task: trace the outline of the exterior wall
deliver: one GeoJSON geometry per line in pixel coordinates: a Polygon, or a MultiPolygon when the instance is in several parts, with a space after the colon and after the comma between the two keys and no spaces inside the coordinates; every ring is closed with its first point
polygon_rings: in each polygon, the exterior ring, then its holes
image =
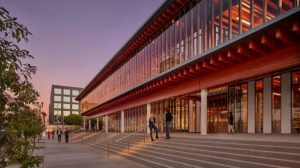
{"type": "MultiPolygon", "coordinates": [[[[241,58],[236,55],[235,59],[224,56],[229,60],[235,62],[234,65],[226,62],[221,65],[211,64],[211,66],[218,66],[222,68],[213,71],[214,67],[209,67],[197,75],[183,76],[187,78],[175,84],[169,84],[163,88],[152,90],[128,99],[124,102],[116,104],[102,111],[100,109],[94,117],[105,115],[107,121],[107,115],[124,110],[124,122],[121,122],[121,128],[125,128],[124,132],[132,132],[140,130],[140,126],[135,120],[133,125],[128,120],[140,118],[134,109],[143,106],[145,111],[144,118],[147,122],[152,111],[151,103],[159,101],[174,99],[195,92],[201,92],[201,101],[196,103],[196,129],[193,130],[191,122],[188,126],[190,131],[196,132],[200,131],[202,135],[207,135],[208,117],[208,90],[215,87],[222,86],[231,86],[236,84],[247,83],[247,108],[247,127],[244,132],[255,133],[257,127],[263,133],[272,133],[273,111],[273,100],[272,76],[280,74],[282,79],[280,97],[281,95],[281,133],[291,133],[292,108],[291,73],[294,70],[299,70],[300,64],[300,46],[297,42],[287,45],[280,45],[287,41],[277,39],[277,32],[275,36],[270,37],[271,41],[275,38],[276,45],[270,47],[273,49],[269,51],[258,51],[251,50],[251,56],[241,58]],[[262,101],[256,101],[256,79],[262,79],[263,82],[262,101]],[[257,116],[256,110],[257,102],[263,102],[262,110],[263,112],[262,120],[255,121],[257,116]],[[135,112],[131,116],[131,111],[135,112]]],[[[113,72],[110,76],[87,95],[81,101],[84,111],[88,110],[118,95],[124,93],[150,79],[154,79],[157,75],[170,68],[183,63],[191,59],[196,55],[198,61],[204,65],[205,61],[211,61],[217,55],[223,55],[225,51],[221,50],[214,53],[205,55],[205,52],[218,47],[219,45],[252,29],[280,14],[278,11],[273,14],[269,13],[269,10],[263,11],[269,8],[274,8],[267,3],[261,3],[267,5],[262,8],[262,14],[260,22],[255,19],[249,17],[249,24],[245,24],[246,20],[239,20],[242,9],[250,11],[253,17],[253,9],[247,9],[254,5],[247,5],[240,3],[243,1],[234,1],[240,4],[235,4],[229,3],[230,7],[227,13],[229,17],[228,25],[223,27],[224,22],[217,23],[219,19],[213,17],[224,17],[221,12],[216,14],[212,9],[218,10],[221,3],[215,4],[216,1],[203,0],[191,9],[187,10],[176,19],[172,20],[171,24],[166,26],[166,30],[153,36],[152,40],[147,43],[130,58],[120,68],[113,72]],[[238,16],[234,16],[234,10],[238,16]],[[196,23],[195,30],[193,23],[196,23]],[[220,25],[219,29],[214,29],[220,25]],[[233,21],[238,24],[232,24],[233,21]],[[183,22],[184,26],[180,26],[183,22]],[[220,29],[223,33],[219,33],[220,29]],[[192,21],[196,18],[195,22],[192,21]]],[[[249,38],[256,38],[257,32],[244,38],[239,40],[241,47],[247,46],[249,42],[249,38]]],[[[188,110],[189,115],[188,120],[192,121],[192,109],[188,110]]],[[[275,6],[281,3],[286,3],[289,1],[280,1],[275,6]]],[[[227,49],[232,51],[235,46],[231,46],[227,49]]],[[[191,108],[193,102],[190,100],[189,107],[191,108]]],[[[161,125],[159,127],[161,131],[165,128],[161,125]]],[[[233,2],[233,1],[221,1],[222,3],[233,2]]],[[[280,9],[280,5],[273,10],[280,9]]],[[[108,130],[106,120],[106,133],[108,130]]],[[[281,9],[282,13],[287,12],[281,9]]],[[[295,3],[291,5],[295,8],[295,3]]],[[[287,31],[287,35],[291,32],[287,31]]],[[[261,45],[258,41],[257,45],[261,45]]]]}
{"type": "Polygon", "coordinates": [[[200,80],[200,86],[199,83],[199,79],[188,79],[178,84],[154,91],[136,98],[126,101],[126,103],[116,105],[108,110],[98,113],[106,114],[138,106],[142,104],[152,103],[153,102],[166,99],[177,96],[197,91],[203,88],[209,88],[217,86],[224,85],[253,78],[274,72],[292,67],[296,67],[300,65],[300,45],[292,47],[283,49],[274,53],[270,53],[269,55],[231,67],[229,67],[219,72],[208,73],[207,75],[199,76],[200,80]]]}
{"type": "Polygon", "coordinates": [[[275,18],[279,15],[287,12],[298,5],[291,1],[283,1],[271,4],[264,0],[265,3],[257,3],[261,1],[251,1],[253,4],[248,1],[223,1],[223,2],[208,0],[195,1],[191,0],[190,3],[182,7],[182,11],[170,19],[169,24],[163,25],[164,29],[153,34],[151,38],[143,46],[136,49],[135,54],[126,56],[130,58],[126,62],[122,62],[122,66],[113,70],[115,71],[103,81],[93,90],[81,100],[83,111],[86,111],[102,103],[135,87],[144,82],[157,76],[163,72],[179,64],[186,62],[194,57],[198,57],[203,55],[208,51],[215,48],[228,41],[245,33],[258,26],[275,18]],[[261,14],[252,11],[261,9],[261,14]],[[250,11],[244,16],[239,16],[246,12],[240,11],[250,11]],[[250,8],[254,5],[257,9],[250,8]],[[252,20],[249,16],[253,16],[252,20]]]}

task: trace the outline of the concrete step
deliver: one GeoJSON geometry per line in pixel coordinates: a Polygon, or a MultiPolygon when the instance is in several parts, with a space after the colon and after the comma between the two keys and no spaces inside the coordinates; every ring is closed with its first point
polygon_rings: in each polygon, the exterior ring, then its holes
{"type": "MultiPolygon", "coordinates": [[[[142,163],[151,167],[158,167],[173,168],[188,167],[186,168],[193,167],[201,167],[199,166],[193,166],[191,165],[178,162],[175,162],[171,160],[163,158],[160,158],[154,155],[149,155],[137,152],[126,152],[126,150],[115,146],[113,145],[114,146],[110,146],[110,152],[118,154],[122,156],[140,163],[142,163]]],[[[104,150],[107,150],[108,147],[103,143],[104,144],[88,144],[90,145],[97,148],[104,150]]]]}
{"type": "MultiPolygon", "coordinates": [[[[210,141],[202,141],[186,140],[182,140],[177,138],[173,138],[167,141],[171,142],[175,145],[183,145],[192,146],[190,145],[213,147],[219,147],[223,149],[234,149],[232,150],[239,149],[244,149],[242,150],[248,149],[256,151],[269,151],[273,153],[294,154],[300,154],[300,147],[292,147],[290,143],[288,146],[284,146],[288,143],[277,143],[277,145],[263,144],[262,145],[258,144],[250,144],[249,145],[250,141],[245,141],[245,143],[239,142],[240,143],[230,142],[225,142],[214,141],[214,139],[210,139],[210,141]]],[[[135,141],[139,141],[144,139],[144,137],[140,137],[134,136],[136,137],[130,137],[131,140],[135,141]]]]}
{"type": "Polygon", "coordinates": [[[149,136],[131,134],[117,134],[112,137],[100,135],[96,136],[91,140],[84,142],[90,145],[106,150],[109,142],[111,150],[124,156],[147,165],[155,163],[156,166],[161,167],[200,167],[198,166],[204,167],[274,167],[278,168],[283,167],[300,167],[300,153],[297,145],[293,146],[296,143],[287,143],[289,142],[280,143],[266,142],[260,143],[256,141],[242,140],[224,140],[204,138],[189,138],[175,137],[169,140],[161,139],[151,142],[149,136]],[[128,149],[128,142],[129,144],[129,152],[128,149]]]}
{"type": "Polygon", "coordinates": [[[150,145],[144,144],[137,144],[132,144],[132,146],[136,147],[140,147],[145,148],[142,150],[153,150],[161,152],[168,153],[175,155],[183,156],[196,159],[200,158],[202,159],[206,157],[208,159],[213,157],[215,161],[219,163],[223,163],[224,161],[228,161],[239,162],[238,166],[239,165],[243,165],[243,167],[251,165],[262,166],[281,166],[296,167],[300,165],[300,161],[296,160],[292,160],[288,158],[284,159],[280,159],[274,158],[267,156],[261,157],[253,155],[254,156],[248,155],[244,155],[226,152],[218,152],[206,150],[201,150],[190,148],[185,148],[177,146],[171,145],[166,145],[162,143],[154,143],[150,145]]]}

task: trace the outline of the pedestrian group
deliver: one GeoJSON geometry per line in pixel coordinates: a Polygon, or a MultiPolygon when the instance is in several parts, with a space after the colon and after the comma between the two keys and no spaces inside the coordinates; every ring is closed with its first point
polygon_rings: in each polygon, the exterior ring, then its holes
{"type": "Polygon", "coordinates": [[[66,129],[64,131],[60,128],[59,127],[56,131],[54,128],[51,130],[49,129],[47,132],[47,136],[49,141],[52,137],[52,140],[56,139],[55,138],[55,134],[57,135],[57,139],[60,144],[61,141],[61,137],[63,134],[65,138],[65,142],[68,143],[69,139],[69,131],[70,130],[66,129]]]}

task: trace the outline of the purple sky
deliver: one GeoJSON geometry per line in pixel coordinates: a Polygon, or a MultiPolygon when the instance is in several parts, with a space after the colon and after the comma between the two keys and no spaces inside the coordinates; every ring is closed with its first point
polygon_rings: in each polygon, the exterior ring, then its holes
{"type": "Polygon", "coordinates": [[[33,64],[38,67],[38,73],[34,76],[33,81],[34,86],[41,94],[40,101],[44,101],[44,110],[48,113],[51,85],[54,84],[80,87],[84,87],[129,39],[145,21],[159,6],[163,0],[0,0],[0,6],[4,6],[9,11],[11,15],[17,17],[19,22],[27,26],[29,30],[33,35],[28,43],[24,48],[28,50],[35,58],[33,64]]]}

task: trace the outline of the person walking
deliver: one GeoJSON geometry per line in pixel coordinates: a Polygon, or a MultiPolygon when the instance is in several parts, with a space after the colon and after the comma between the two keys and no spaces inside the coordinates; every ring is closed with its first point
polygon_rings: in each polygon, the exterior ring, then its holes
{"type": "Polygon", "coordinates": [[[58,141],[59,142],[61,142],[61,139],[62,131],[60,127],[57,131],[58,141]]]}
{"type": "Polygon", "coordinates": [[[51,135],[51,131],[49,130],[47,130],[48,140],[50,139],[51,135]]]}
{"type": "Polygon", "coordinates": [[[156,133],[156,139],[159,139],[158,134],[158,130],[156,126],[155,125],[155,117],[150,117],[149,119],[149,123],[150,133],[151,141],[154,141],[152,134],[152,129],[155,129],[156,133]]]}
{"type": "Polygon", "coordinates": [[[169,110],[166,110],[166,118],[165,116],[166,124],[166,139],[170,139],[170,135],[171,127],[170,129],[172,118],[173,120],[173,117],[169,110]]]}
{"type": "Polygon", "coordinates": [[[55,129],[53,127],[52,132],[52,139],[54,139],[55,133],[55,129]]]}
{"type": "Polygon", "coordinates": [[[68,143],[69,139],[69,132],[67,128],[64,133],[65,137],[65,142],[68,143]]]}
{"type": "Polygon", "coordinates": [[[232,114],[230,111],[228,119],[228,133],[230,133],[234,134],[233,121],[234,119],[232,114]]]}

